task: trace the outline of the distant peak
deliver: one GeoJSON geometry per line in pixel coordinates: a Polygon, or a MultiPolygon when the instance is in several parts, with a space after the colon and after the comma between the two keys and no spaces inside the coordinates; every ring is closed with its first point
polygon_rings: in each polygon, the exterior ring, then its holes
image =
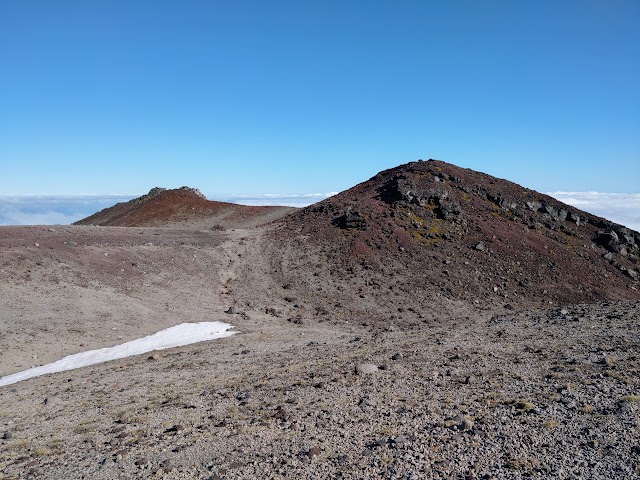
{"type": "Polygon", "coordinates": [[[150,198],[154,197],[163,192],[167,190],[167,189],[159,187],[153,187],[146,196],[150,198]]]}
{"type": "Polygon", "coordinates": [[[191,193],[197,197],[201,198],[206,200],[207,199],[205,195],[201,193],[199,189],[186,186],[183,186],[178,189],[179,191],[191,193]]]}

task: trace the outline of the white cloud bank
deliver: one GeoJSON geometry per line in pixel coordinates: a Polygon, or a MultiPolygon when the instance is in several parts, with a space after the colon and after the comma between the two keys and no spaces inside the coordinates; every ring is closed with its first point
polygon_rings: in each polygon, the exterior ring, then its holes
{"type": "MultiPolygon", "coordinates": [[[[53,225],[57,224],[66,225],[87,217],[103,209],[135,198],[140,195],[72,195],[64,196],[42,195],[0,195],[0,225],[53,225]]],[[[214,196],[207,196],[211,200],[222,201],[239,204],[258,206],[281,206],[304,207],[334,195],[336,192],[328,193],[292,194],[273,194],[214,196]]]]}
{"type": "Polygon", "coordinates": [[[42,225],[69,224],[93,214],[105,208],[112,206],[117,203],[127,201],[137,196],[135,195],[71,195],[67,196],[41,195],[0,195],[0,225],[42,225]]]}
{"type": "Polygon", "coordinates": [[[290,194],[270,194],[248,195],[238,194],[229,196],[225,198],[218,198],[212,197],[211,199],[246,205],[257,206],[288,206],[301,208],[323,200],[337,194],[339,192],[330,192],[328,193],[290,194]]]}
{"type": "Polygon", "coordinates": [[[623,225],[636,231],[640,231],[640,193],[635,193],[631,194],[625,193],[580,192],[579,192],[550,192],[549,195],[564,203],[568,204],[592,214],[602,217],[619,224],[623,225]]]}
{"type": "Polygon", "coordinates": [[[28,379],[48,374],[61,372],[136,355],[143,354],[155,350],[160,350],[230,336],[237,332],[229,331],[233,326],[220,322],[202,322],[198,323],[185,323],[160,331],[155,334],[112,347],[105,348],[79,353],[65,357],[58,361],[30,369],[0,378],[0,387],[28,379]]]}
{"type": "MultiPolygon", "coordinates": [[[[63,196],[42,196],[32,195],[18,196],[0,195],[0,225],[33,225],[70,224],[117,203],[127,201],[138,195],[85,195],[63,196]]],[[[563,202],[590,213],[600,216],[640,232],[640,194],[588,192],[550,192],[549,195],[563,202]]],[[[208,199],[240,204],[260,206],[273,205],[304,207],[335,195],[337,191],[327,193],[291,194],[269,194],[247,195],[242,194],[223,196],[208,196],[208,199]]]]}

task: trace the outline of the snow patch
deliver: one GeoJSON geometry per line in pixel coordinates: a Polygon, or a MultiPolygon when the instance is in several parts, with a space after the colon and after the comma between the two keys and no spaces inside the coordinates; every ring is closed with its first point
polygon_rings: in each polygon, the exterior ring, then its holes
{"type": "Polygon", "coordinates": [[[185,323],[162,330],[149,336],[124,343],[120,345],[83,352],[67,356],[57,361],[0,378],[0,387],[43,375],[61,372],[136,355],[143,354],[155,350],[161,350],[229,336],[238,333],[230,330],[234,326],[221,322],[200,322],[198,323],[185,323]]]}

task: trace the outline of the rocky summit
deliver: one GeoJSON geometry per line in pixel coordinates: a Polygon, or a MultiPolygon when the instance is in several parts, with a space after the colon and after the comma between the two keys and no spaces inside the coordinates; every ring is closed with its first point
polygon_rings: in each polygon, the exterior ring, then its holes
{"type": "Polygon", "coordinates": [[[277,207],[247,206],[224,202],[210,201],[197,189],[184,186],[180,188],[168,190],[160,187],[152,188],[146,195],[115,205],[74,223],[78,225],[145,227],[202,228],[242,228],[272,221],[293,210],[289,207],[277,207]]]}
{"type": "Polygon", "coordinates": [[[153,189],[146,195],[110,208],[69,226],[0,227],[0,375],[4,376],[78,352],[117,345],[184,322],[219,321],[236,325],[236,336],[170,349],[27,380],[0,388],[0,478],[90,479],[230,479],[263,478],[419,479],[640,478],[640,308],[639,277],[640,234],[513,183],[436,160],[402,164],[308,208],[254,207],[208,201],[196,188],[153,189]]]}
{"type": "Polygon", "coordinates": [[[272,234],[279,248],[273,254],[290,257],[279,263],[281,281],[315,293],[318,303],[326,304],[326,298],[341,298],[366,317],[386,317],[400,306],[439,314],[443,305],[461,302],[487,308],[525,306],[640,298],[637,288],[640,233],[561,203],[550,197],[501,179],[439,161],[430,160],[411,163],[385,171],[347,191],[287,216],[272,234]]]}

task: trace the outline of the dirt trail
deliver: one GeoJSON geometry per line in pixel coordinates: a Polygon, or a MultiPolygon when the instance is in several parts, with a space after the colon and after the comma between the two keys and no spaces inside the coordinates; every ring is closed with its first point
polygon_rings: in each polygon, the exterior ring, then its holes
{"type": "MultiPolygon", "coordinates": [[[[232,230],[223,232],[84,227],[65,227],[59,231],[42,233],[45,228],[34,227],[26,232],[8,228],[2,229],[0,257],[0,334],[3,346],[0,356],[0,374],[5,375],[49,362],[73,353],[122,343],[183,322],[230,320],[223,312],[238,302],[233,291],[237,287],[239,272],[259,268],[263,271],[264,258],[254,247],[261,243],[253,239],[260,231],[232,230]]],[[[262,287],[243,286],[246,292],[251,292],[255,300],[262,287]]]]}

